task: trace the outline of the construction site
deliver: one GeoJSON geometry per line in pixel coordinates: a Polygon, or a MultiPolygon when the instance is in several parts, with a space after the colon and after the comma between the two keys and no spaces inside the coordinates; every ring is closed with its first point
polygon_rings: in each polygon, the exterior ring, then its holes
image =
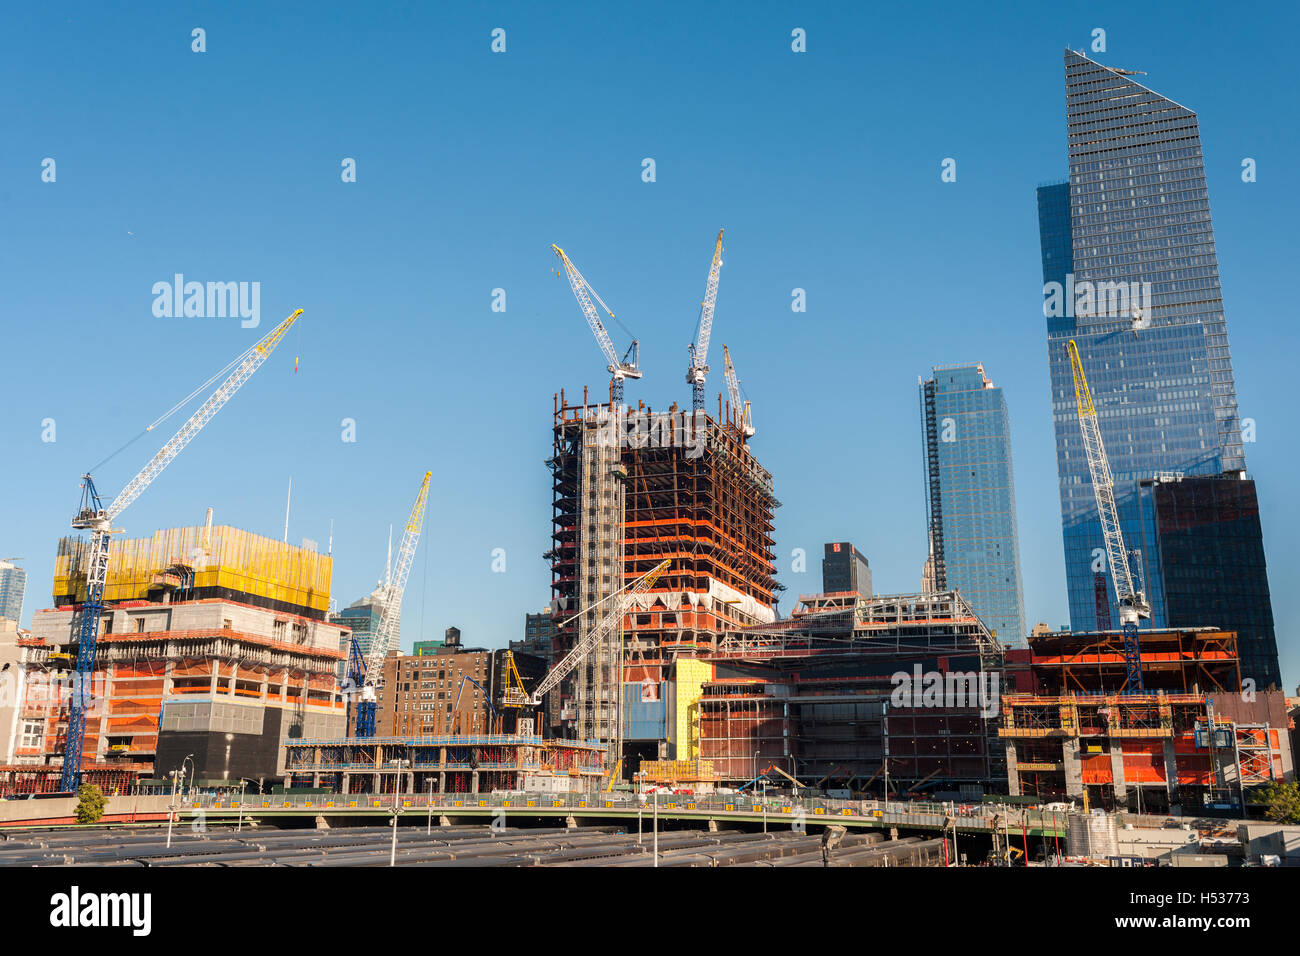
{"type": "Polygon", "coordinates": [[[1013,795],[1030,795],[1046,801],[1077,799],[1086,806],[1149,813],[1193,814],[1226,809],[1244,810],[1247,791],[1262,784],[1294,779],[1284,695],[1278,691],[1259,691],[1249,700],[1240,693],[1240,667],[1234,633],[1208,629],[1142,631],[1139,659],[1142,690],[1130,688],[1122,633],[1048,633],[1031,636],[1029,651],[1010,653],[997,733],[1005,748],[1008,791],[1013,795]]]}
{"type": "MultiPolygon", "coordinates": [[[[611,405],[568,405],[560,394],[555,411],[553,470],[553,545],[551,551],[553,606],[561,613],[599,604],[624,585],[662,562],[670,562],[654,586],[628,605],[621,639],[597,650],[553,701],[547,717],[553,730],[585,739],[627,740],[629,755],[659,760],[658,737],[638,741],[629,715],[645,684],[660,685],[677,660],[707,656],[727,631],[774,621],[777,589],[772,536],[775,501],[771,478],[750,452],[735,418],[683,413],[675,404],[661,415],[642,407],[626,412],[611,405]]],[[[556,632],[555,647],[558,654],[579,643],[585,618],[578,616],[556,632]]]]}
{"type": "Polygon", "coordinates": [[[996,700],[1005,652],[957,592],[864,598],[857,594],[803,595],[792,616],[771,627],[746,629],[728,635],[706,658],[714,673],[703,683],[699,706],[699,755],[712,763],[719,780],[744,786],[773,766],[798,788],[829,789],[878,794],[949,790],[974,796],[994,790],[1003,773],[1002,758],[996,746],[996,700]],[[960,695],[922,696],[926,677],[942,689],[960,688],[960,695]],[[900,694],[900,673],[916,683],[915,693],[900,694]]]}
{"type": "MultiPolygon", "coordinates": [[[[923,865],[957,858],[957,830],[964,825],[986,838],[990,860],[1013,858],[1002,799],[1154,813],[1244,811],[1250,788],[1294,779],[1284,700],[1273,690],[1242,700],[1242,666],[1234,632],[1211,627],[1137,630],[1151,610],[1128,563],[1082,365],[1073,350],[1081,427],[1098,491],[1112,576],[1121,619],[1119,631],[1035,633],[1027,649],[1007,649],[960,590],[936,587],[933,569],[919,594],[873,595],[867,560],[850,545],[829,545],[852,589],[803,594],[784,617],[775,559],[775,481],[750,447],[756,428],[727,346],[722,347],[726,394],[706,401],[707,356],[722,259],[718,232],[685,374],[692,401],[658,411],[624,396],[626,382],[641,379],[638,341],[617,350],[596,306],[611,312],[563,250],[551,247],[612,375],[599,394],[556,392],[550,424],[550,602],[520,650],[462,646],[455,626],[406,655],[398,645],[403,597],[429,512],[432,471],[425,471],[377,589],[343,616],[330,616],[333,555],[279,541],[211,521],[134,540],[112,539],[114,521],[251,376],[297,319],[297,311],[229,365],[227,379],[108,506],[87,473],[73,527],[91,535],[60,540],[51,608],[35,613],[31,631],[16,640],[24,682],[14,763],[0,768],[0,794],[69,792],[85,781],[119,794],[284,788],[284,810],[398,809],[422,797],[428,812],[516,807],[643,816],[645,796],[668,795],[667,810],[766,829],[768,813],[835,815],[865,826],[903,822],[953,835],[952,858],[945,840],[861,841],[862,865],[923,865]],[[974,820],[969,807],[991,799],[995,806],[974,820]],[[364,642],[342,621],[365,622],[364,642]],[[917,814],[897,804],[929,801],[917,814]]],[[[696,837],[681,844],[683,866],[747,860],[752,848],[696,837]]],[[[642,865],[640,853],[614,839],[591,857],[620,865],[642,865]]],[[[446,845],[419,849],[429,862],[459,859],[446,845]]],[[[1030,816],[1022,811],[1022,858],[1030,853],[1030,816]]],[[[785,849],[764,846],[762,860],[782,858],[785,849]]]]}
{"type": "MultiPolygon", "coordinates": [[[[159,532],[149,538],[111,542],[104,589],[105,600],[93,669],[88,679],[95,706],[86,709],[80,754],[82,771],[109,792],[125,792],[138,781],[162,776],[190,755],[195,778],[214,781],[284,777],[282,745],[289,738],[343,730],[344,702],[336,677],[347,632],[324,621],[330,584],[331,558],[235,528],[208,524],[159,532]]],[[[87,585],[87,541],[67,538],[60,540],[55,579],[55,608],[35,612],[30,635],[21,642],[25,650],[20,740],[13,765],[0,769],[0,785],[6,793],[56,790],[67,747],[80,621],[87,585]]]]}

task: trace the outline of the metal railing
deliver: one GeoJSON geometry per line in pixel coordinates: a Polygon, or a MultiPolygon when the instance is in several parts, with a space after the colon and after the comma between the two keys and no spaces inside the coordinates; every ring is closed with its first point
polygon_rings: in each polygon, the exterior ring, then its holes
{"type": "MultiPolygon", "coordinates": [[[[1069,813],[992,804],[890,803],[822,798],[805,798],[658,794],[658,812],[670,814],[731,815],[746,818],[765,816],[769,822],[847,819],[882,825],[916,828],[1004,831],[1013,835],[1024,830],[1064,835],[1069,813]]],[[[396,806],[403,811],[435,811],[453,814],[458,811],[506,810],[510,811],[553,810],[614,811],[617,816],[638,810],[653,812],[657,801],[651,794],[643,801],[633,794],[619,793],[576,794],[496,793],[413,793],[396,795],[390,793],[245,795],[242,809],[282,811],[359,810],[389,812],[396,806]]],[[[240,802],[237,794],[203,794],[176,800],[180,811],[238,811],[240,802]]]]}

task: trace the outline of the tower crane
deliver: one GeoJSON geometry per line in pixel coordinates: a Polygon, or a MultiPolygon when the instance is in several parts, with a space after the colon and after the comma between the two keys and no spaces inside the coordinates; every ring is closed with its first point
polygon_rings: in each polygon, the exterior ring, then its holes
{"type": "Polygon", "coordinates": [[[1139,620],[1150,618],[1151,610],[1142,589],[1135,587],[1115,503],[1113,481],[1099,427],[1097,415],[1075,341],[1071,338],[1065,346],[1071,365],[1079,422],[1098,509],[1110,572],[1118,604],[1123,637],[1126,672],[1126,693],[1139,693],[1143,691],[1138,630],[1139,620]]]}
{"type": "Polygon", "coordinates": [[[403,531],[395,568],[384,589],[384,600],[380,610],[379,620],[372,636],[369,649],[364,659],[364,673],[353,675],[354,687],[359,685],[361,698],[358,704],[355,736],[360,737],[375,737],[378,690],[383,686],[384,664],[390,640],[400,620],[402,598],[422,530],[431,475],[427,470],[403,531]]]}
{"type": "Polygon", "coordinates": [[[623,402],[623,379],[628,378],[638,379],[643,376],[639,366],[639,343],[635,338],[620,360],[613,343],[592,301],[593,296],[612,320],[615,316],[561,248],[552,244],[552,250],[560,260],[572,290],[584,314],[601,350],[609,362],[608,369],[612,373],[611,390],[614,406],[621,406],[623,402]]]}
{"type": "MultiPolygon", "coordinates": [[[[610,636],[621,624],[623,618],[636,596],[648,591],[670,565],[670,560],[665,559],[633,582],[596,603],[586,610],[593,611],[602,604],[612,601],[614,605],[595,626],[590,628],[570,650],[541,680],[525,702],[528,707],[540,707],[545,694],[557,686],[594,649],[610,636]]],[[[532,735],[532,720],[519,719],[518,733],[525,736],[532,735]]],[[[585,611],[561,623],[558,627],[563,627],[582,615],[585,611]]]]}
{"type": "Polygon", "coordinates": [[[724,374],[730,398],[733,413],[744,437],[752,437],[755,432],[751,415],[751,405],[750,401],[744,401],[742,408],[739,382],[731,360],[728,347],[724,343],[724,374]]]}
{"type": "Polygon", "coordinates": [[[708,370],[707,356],[720,275],[723,228],[718,233],[699,316],[695,342],[688,347],[691,361],[686,374],[686,382],[692,386],[692,404],[694,410],[703,410],[705,406],[705,381],[708,370]]]}
{"type": "MultiPolygon", "coordinates": [[[[60,781],[60,790],[75,791],[80,783],[86,712],[91,701],[91,685],[102,613],[111,535],[119,530],[112,527],[117,517],[138,498],[267,359],[302,313],[298,308],[254,345],[228,365],[233,371],[142,469],[132,478],[106,508],[103,504],[90,472],[82,475],[80,508],[70,523],[73,529],[91,531],[86,577],[86,599],[82,606],[77,632],[77,645],[64,758],[60,781]]],[[[168,416],[164,416],[146,430],[151,430],[168,416]]]]}

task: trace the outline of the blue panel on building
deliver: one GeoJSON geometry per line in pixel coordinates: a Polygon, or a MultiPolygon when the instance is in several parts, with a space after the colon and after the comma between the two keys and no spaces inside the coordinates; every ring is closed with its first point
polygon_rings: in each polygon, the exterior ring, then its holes
{"type": "Polygon", "coordinates": [[[646,695],[642,683],[624,685],[624,740],[666,740],[666,708],[664,699],[666,684],[652,684],[654,700],[642,700],[646,695]]]}

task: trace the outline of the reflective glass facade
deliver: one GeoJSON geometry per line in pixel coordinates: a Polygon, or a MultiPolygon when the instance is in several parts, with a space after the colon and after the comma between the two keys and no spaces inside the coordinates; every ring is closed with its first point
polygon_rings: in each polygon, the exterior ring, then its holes
{"type": "Polygon", "coordinates": [[[982,365],[933,368],[931,379],[920,383],[928,515],[932,537],[937,590],[958,589],[983,621],[1005,645],[1025,646],[1026,634],[1015,503],[1009,419],[1003,392],[986,377],[982,365]]]}
{"type": "Polygon", "coordinates": [[[26,578],[26,570],[16,566],[9,562],[0,562],[0,618],[5,618],[16,622],[20,620],[23,608],[26,578]]]}
{"type": "Polygon", "coordinates": [[[1142,482],[1140,497],[1144,525],[1152,533],[1147,549],[1161,587],[1153,601],[1171,627],[1213,626],[1236,631],[1243,678],[1254,679],[1257,689],[1282,686],[1255,482],[1230,475],[1142,482]]]}
{"type": "MultiPolygon", "coordinates": [[[[1089,381],[1115,483],[1116,500],[1128,547],[1139,552],[1134,570],[1144,582],[1153,608],[1151,627],[1169,626],[1149,514],[1144,522],[1138,482],[1163,474],[1212,475],[1245,467],[1196,113],[1142,86],[1134,79],[1067,49],[1065,57],[1069,182],[1037,189],[1049,359],[1071,625],[1076,631],[1097,629],[1095,571],[1106,571],[1095,499],[1079,429],[1066,341],[1075,338],[1089,381]],[[1060,297],[1053,303],[1048,284],[1059,284],[1060,297]]],[[[1106,582],[1112,624],[1119,619],[1107,573],[1106,582]]]]}

